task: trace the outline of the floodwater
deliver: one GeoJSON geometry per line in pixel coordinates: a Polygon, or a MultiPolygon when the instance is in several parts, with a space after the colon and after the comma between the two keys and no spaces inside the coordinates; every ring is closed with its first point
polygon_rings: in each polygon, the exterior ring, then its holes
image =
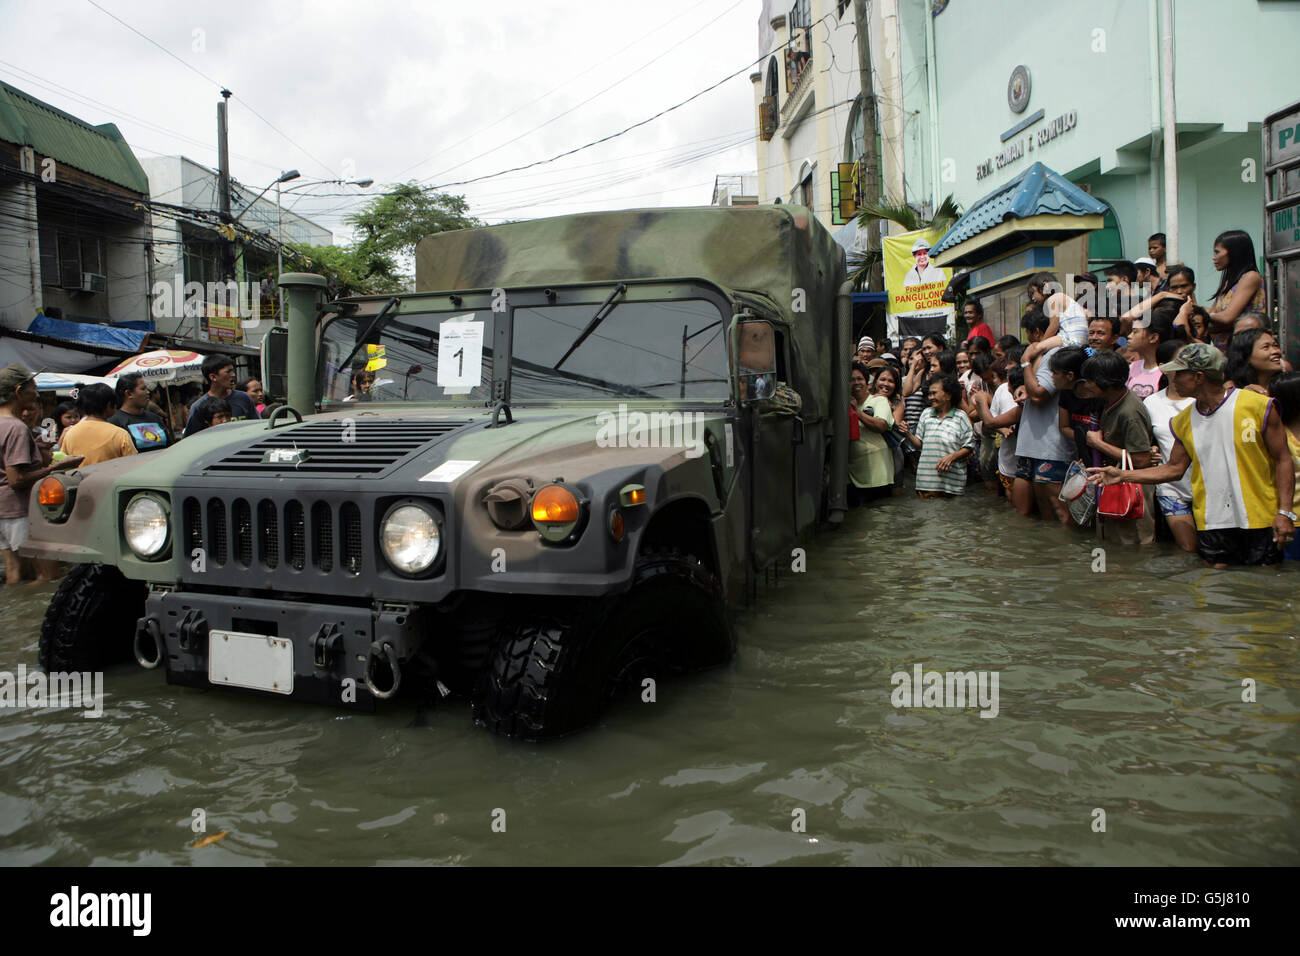
{"type": "MultiPolygon", "coordinates": [[[[1297,569],[1212,571],[1166,544],[1142,551],[1107,548],[1105,573],[1095,572],[1094,539],[1019,518],[974,488],[963,500],[926,502],[899,498],[853,512],[841,531],[820,536],[808,547],[806,572],[784,574],[739,621],[740,651],[730,667],[659,686],[655,703],[627,702],[586,733],[542,746],[506,741],[472,727],[467,703],[453,701],[425,714],[402,702],[371,716],[222,692],[167,687],[160,674],[128,666],[107,672],[105,716],[90,720],[71,710],[0,711],[0,864],[922,864],[1250,865],[1299,863],[1300,627],[1296,613],[1297,569]],[[923,670],[997,672],[998,709],[894,708],[891,675],[923,670]],[[197,850],[191,824],[199,808],[219,841],[197,850]]],[[[0,671],[36,666],[38,627],[51,589],[19,587],[0,590],[0,671]]]]}

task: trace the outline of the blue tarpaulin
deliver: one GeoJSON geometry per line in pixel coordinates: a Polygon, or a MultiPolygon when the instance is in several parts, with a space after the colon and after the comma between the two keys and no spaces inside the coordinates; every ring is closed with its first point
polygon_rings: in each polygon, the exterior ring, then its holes
{"type": "Polygon", "coordinates": [[[131,353],[139,351],[149,332],[103,325],[75,322],[38,315],[27,329],[29,333],[86,344],[116,349],[131,353]]]}

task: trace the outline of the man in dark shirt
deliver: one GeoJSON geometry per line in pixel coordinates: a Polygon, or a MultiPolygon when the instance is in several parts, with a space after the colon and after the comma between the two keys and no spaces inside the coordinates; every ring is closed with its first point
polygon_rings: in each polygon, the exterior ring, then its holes
{"type": "Polygon", "coordinates": [[[107,421],[111,424],[116,425],[129,433],[137,451],[141,453],[165,448],[170,442],[168,431],[162,418],[149,410],[150,391],[143,377],[138,373],[128,373],[119,377],[116,386],[118,409],[107,421]]]}
{"type": "Polygon", "coordinates": [[[232,421],[258,418],[253,402],[247,393],[234,389],[236,374],[233,360],[227,355],[217,353],[206,357],[201,367],[204,380],[208,387],[207,393],[192,405],[183,437],[188,437],[208,427],[201,412],[203,404],[210,399],[225,398],[231,406],[232,421]]]}

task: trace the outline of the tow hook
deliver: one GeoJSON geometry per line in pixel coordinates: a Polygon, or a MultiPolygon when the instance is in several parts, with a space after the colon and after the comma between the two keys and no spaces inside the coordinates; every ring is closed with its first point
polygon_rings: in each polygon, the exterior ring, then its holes
{"type": "Polygon", "coordinates": [[[376,699],[389,699],[396,695],[401,682],[401,672],[396,652],[390,643],[371,642],[365,670],[365,683],[368,690],[376,699]],[[385,659],[392,674],[390,686],[382,690],[376,683],[375,676],[378,665],[385,659]]]}
{"type": "Polygon", "coordinates": [[[336,623],[328,623],[321,626],[311,640],[314,665],[319,668],[329,668],[338,653],[343,650],[343,634],[336,623]]]}
{"type": "Polygon", "coordinates": [[[162,661],[164,656],[163,641],[158,621],[152,617],[143,617],[138,620],[133,643],[133,651],[137,663],[145,669],[156,669],[162,661]]]}
{"type": "Polygon", "coordinates": [[[184,614],[178,628],[179,642],[181,648],[188,653],[201,654],[204,650],[204,643],[208,635],[209,628],[207,620],[202,611],[192,608],[184,614]]]}

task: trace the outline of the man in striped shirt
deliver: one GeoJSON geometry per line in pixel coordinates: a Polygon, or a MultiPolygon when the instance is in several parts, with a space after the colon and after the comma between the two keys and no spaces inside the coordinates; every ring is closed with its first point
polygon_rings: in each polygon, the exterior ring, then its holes
{"type": "Polygon", "coordinates": [[[1224,387],[1225,355],[1206,343],[1191,343],[1182,347],[1171,361],[1160,366],[1180,394],[1192,396],[1195,401],[1172,418],[1170,427],[1176,439],[1167,464],[1133,471],[1110,467],[1088,469],[1096,484],[1130,482],[1157,484],[1179,480],[1190,466],[1198,553],[1214,567],[1242,564],[1274,565],[1281,562],[1281,550],[1294,540],[1296,516],[1293,512],[1294,472],[1283,425],[1271,399],[1251,391],[1224,387]]]}

